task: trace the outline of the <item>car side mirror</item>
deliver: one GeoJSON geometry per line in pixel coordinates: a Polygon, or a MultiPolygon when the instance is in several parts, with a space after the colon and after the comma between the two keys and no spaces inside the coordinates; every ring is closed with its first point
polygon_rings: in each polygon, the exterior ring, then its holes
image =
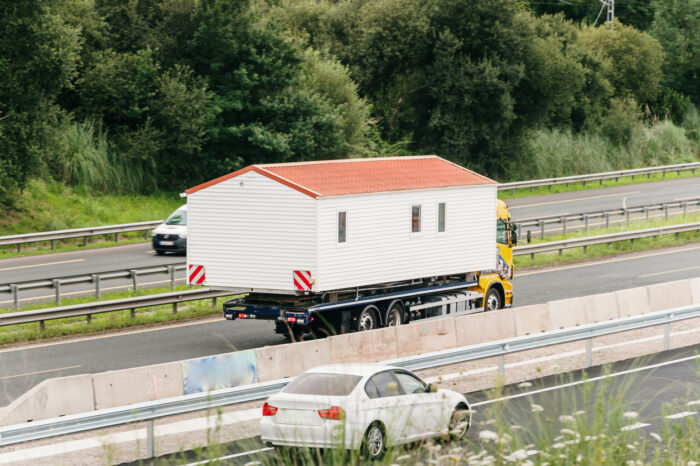
{"type": "Polygon", "coordinates": [[[428,387],[429,388],[429,392],[434,393],[436,393],[438,390],[438,386],[436,384],[431,383],[428,387]]]}

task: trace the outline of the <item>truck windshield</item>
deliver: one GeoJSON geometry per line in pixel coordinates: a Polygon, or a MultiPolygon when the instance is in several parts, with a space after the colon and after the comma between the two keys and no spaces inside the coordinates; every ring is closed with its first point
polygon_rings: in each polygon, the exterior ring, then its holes
{"type": "Polygon", "coordinates": [[[187,212],[178,210],[169,217],[166,222],[167,225],[187,225],[187,212]]]}
{"type": "Polygon", "coordinates": [[[506,223],[502,220],[499,219],[497,222],[497,242],[500,244],[508,244],[507,238],[507,234],[506,223]]]}

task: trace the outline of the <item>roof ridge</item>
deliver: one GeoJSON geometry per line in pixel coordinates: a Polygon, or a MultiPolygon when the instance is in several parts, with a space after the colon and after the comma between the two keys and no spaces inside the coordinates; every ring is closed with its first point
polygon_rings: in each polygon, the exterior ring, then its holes
{"type": "Polygon", "coordinates": [[[260,168],[273,167],[302,166],[307,165],[317,165],[339,163],[337,164],[346,163],[355,163],[376,161],[405,160],[409,159],[413,160],[418,159],[424,159],[435,158],[447,160],[436,155],[414,155],[412,156],[377,157],[361,157],[345,159],[334,159],[311,161],[285,162],[277,163],[256,164],[252,165],[260,168]]]}

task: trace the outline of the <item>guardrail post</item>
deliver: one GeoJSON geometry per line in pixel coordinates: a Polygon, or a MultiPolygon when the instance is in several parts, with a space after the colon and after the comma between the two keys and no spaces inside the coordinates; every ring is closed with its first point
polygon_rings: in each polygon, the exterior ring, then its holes
{"type": "Polygon", "coordinates": [[[147,431],[146,446],[147,450],[146,454],[146,458],[149,459],[155,457],[155,449],[154,426],[154,420],[147,420],[146,423],[146,433],[147,431]]]}
{"type": "Polygon", "coordinates": [[[604,217],[605,215],[605,228],[608,229],[609,229],[609,224],[610,214],[609,212],[605,212],[604,217]]]}
{"type": "Polygon", "coordinates": [[[668,204],[663,204],[663,205],[665,220],[668,220],[668,215],[669,208],[668,204]]]}
{"type": "Polygon", "coordinates": [[[168,265],[167,267],[170,278],[171,285],[171,289],[174,290],[176,286],[175,271],[175,267],[171,265],[168,265]]]}
{"type": "Polygon", "coordinates": [[[650,220],[649,219],[649,209],[646,205],[644,208],[644,210],[646,221],[650,220]]]}
{"type": "Polygon", "coordinates": [[[91,314],[87,314],[86,317],[86,323],[89,324],[90,324],[92,319],[92,315],[91,314]]]}
{"type": "Polygon", "coordinates": [[[500,375],[504,378],[505,378],[505,354],[504,356],[503,354],[499,356],[499,366],[498,370],[500,375]]]}
{"type": "Polygon", "coordinates": [[[211,303],[212,301],[212,307],[216,307],[217,303],[217,297],[213,297],[211,303]]]}
{"type": "Polygon", "coordinates": [[[680,176],[681,172],[680,168],[678,171],[677,169],[677,176],[680,176]]]}
{"type": "Polygon", "coordinates": [[[51,250],[55,250],[55,240],[50,240],[51,250]]]}
{"type": "Polygon", "coordinates": [[[586,185],[586,181],[585,179],[582,183],[583,187],[587,186],[586,185]]]}
{"type": "Polygon", "coordinates": [[[666,351],[670,350],[670,322],[665,324],[664,325],[664,350],[666,351]]]}
{"type": "Polygon", "coordinates": [[[95,296],[97,300],[101,300],[101,288],[100,275],[96,274],[91,274],[92,280],[95,285],[95,296]]]}
{"type": "Polygon", "coordinates": [[[544,239],[545,237],[545,224],[544,220],[539,220],[539,224],[541,233],[541,239],[544,239]]]}
{"type": "MultiPolygon", "coordinates": [[[[649,180],[651,176],[651,173],[648,173],[647,176],[649,180]]],[[[664,178],[665,176],[665,171],[664,173],[664,178]]]]}
{"type": "Polygon", "coordinates": [[[685,201],[682,202],[683,212],[683,213],[684,218],[687,214],[687,202],[685,201]]]}
{"type": "Polygon", "coordinates": [[[514,195],[515,195],[515,189],[511,189],[511,194],[514,195]]]}
{"type": "Polygon", "coordinates": [[[87,246],[88,244],[88,237],[87,235],[83,237],[83,246],[87,246]]]}
{"type": "Polygon", "coordinates": [[[18,243],[17,246],[17,252],[20,253],[21,253],[21,243],[18,243]]]}
{"type": "Polygon", "coordinates": [[[136,309],[135,308],[131,308],[130,311],[130,317],[132,320],[135,319],[135,313],[136,309]]]}
{"type": "Polygon", "coordinates": [[[114,236],[114,242],[117,243],[118,243],[119,238],[118,233],[115,233],[114,236]]]}
{"type": "Polygon", "coordinates": [[[18,285],[14,284],[10,285],[10,286],[13,298],[14,308],[15,310],[19,309],[18,287],[18,285]]]}
{"type": "Polygon", "coordinates": [[[144,235],[144,239],[147,240],[149,239],[149,230],[147,230],[149,229],[145,230],[144,235]]]}
{"type": "Polygon", "coordinates": [[[61,284],[60,279],[53,279],[52,281],[53,287],[55,290],[55,301],[58,306],[62,305],[61,304],[60,290],[60,286],[61,284]]]}
{"type": "Polygon", "coordinates": [[[592,342],[593,344],[592,338],[590,338],[586,340],[586,367],[592,367],[592,342]]]}
{"type": "Polygon", "coordinates": [[[599,181],[599,185],[602,186],[603,182],[603,181],[602,177],[599,181]]]}
{"type": "Polygon", "coordinates": [[[527,237],[526,235],[527,244],[530,244],[532,240],[532,237],[531,230],[527,230],[527,237]]]}
{"type": "Polygon", "coordinates": [[[588,232],[589,228],[589,217],[588,215],[584,215],[585,227],[585,232],[588,232]]]}
{"type": "Polygon", "coordinates": [[[172,305],[172,312],[173,314],[177,314],[178,303],[177,302],[173,302],[172,305]]]}
{"type": "Polygon", "coordinates": [[[626,222],[628,226],[630,222],[630,211],[629,209],[625,209],[626,222]]]}
{"type": "Polygon", "coordinates": [[[567,218],[562,216],[560,220],[562,224],[562,231],[564,235],[566,234],[567,230],[567,218]]]}
{"type": "Polygon", "coordinates": [[[45,332],[45,322],[46,321],[43,320],[39,321],[40,326],[40,330],[41,332],[45,332]]]}
{"type": "Polygon", "coordinates": [[[130,274],[133,286],[133,290],[136,291],[138,288],[137,277],[138,271],[133,269],[131,271],[130,269],[130,274]]]}

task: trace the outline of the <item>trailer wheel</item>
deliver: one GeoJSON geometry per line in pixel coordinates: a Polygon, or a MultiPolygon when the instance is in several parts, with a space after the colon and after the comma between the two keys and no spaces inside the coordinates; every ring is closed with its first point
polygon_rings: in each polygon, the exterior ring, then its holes
{"type": "Polygon", "coordinates": [[[379,323],[378,319],[379,311],[377,307],[373,305],[367,305],[358,316],[357,325],[357,330],[362,331],[375,329],[379,327],[379,323]]]}
{"type": "Polygon", "coordinates": [[[501,309],[502,305],[500,293],[498,291],[495,287],[491,287],[487,292],[484,299],[484,311],[488,311],[501,309]]]}
{"type": "Polygon", "coordinates": [[[404,317],[403,306],[400,301],[394,301],[389,307],[387,312],[385,321],[386,325],[384,326],[388,327],[401,325],[404,321],[404,317]]]}

